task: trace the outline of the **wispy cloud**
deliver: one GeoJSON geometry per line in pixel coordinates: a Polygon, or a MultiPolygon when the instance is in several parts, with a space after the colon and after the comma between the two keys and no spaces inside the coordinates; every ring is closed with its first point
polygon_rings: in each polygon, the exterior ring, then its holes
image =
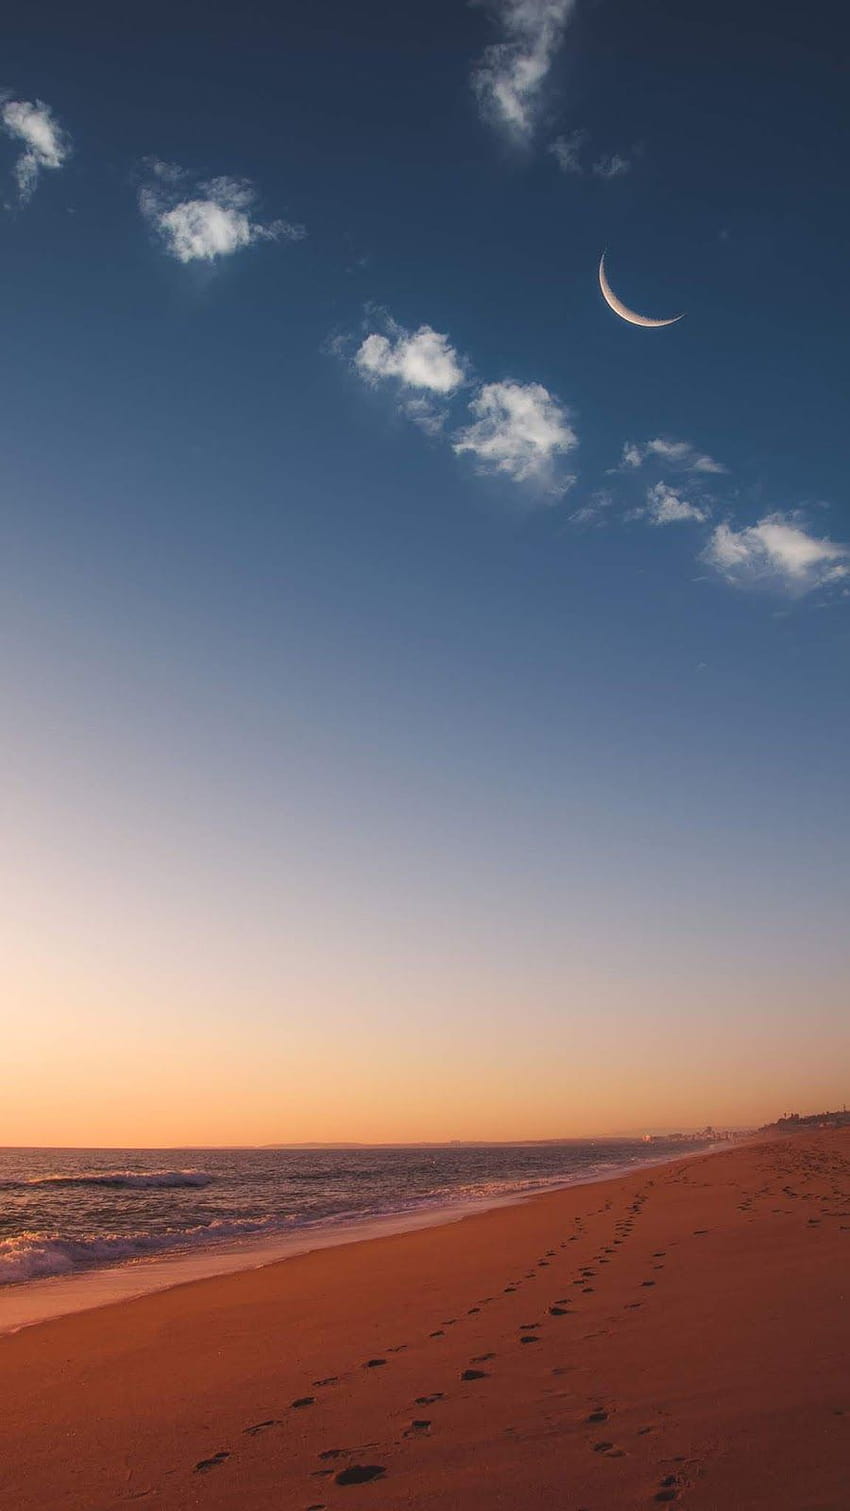
{"type": "Polygon", "coordinates": [[[615,505],[615,498],[607,489],[593,491],[578,508],[571,512],[569,519],[574,525],[595,527],[605,525],[610,517],[610,511],[615,505]]]}
{"type": "Polygon", "coordinates": [[[566,136],[558,137],[549,144],[548,150],[555,158],[561,171],[568,174],[580,175],[584,172],[583,159],[583,152],[588,139],[588,133],[583,130],[577,130],[566,136]]]}
{"type": "Polygon", "coordinates": [[[534,484],[548,492],[563,493],[573,479],[557,476],[557,461],[579,445],[568,412],[542,384],[505,381],[484,384],[469,405],[474,422],[458,432],[453,441],[454,452],[472,454],[481,470],[505,475],[517,482],[534,484]]]}
{"type": "Polygon", "coordinates": [[[139,203],[142,213],[158,232],[168,253],[182,263],[197,261],[211,262],[260,241],[297,240],[305,235],[304,227],[280,220],[264,224],[252,218],[258,194],[250,181],[221,177],[193,184],[188,174],[176,165],[153,160],[147,164],[152,178],[140,190],[139,203]]]}
{"type": "Polygon", "coordinates": [[[548,150],[554,157],[562,172],[577,176],[587,173],[607,181],[622,176],[631,170],[631,160],[618,152],[593,159],[589,151],[589,133],[581,128],[567,135],[556,138],[549,145],[548,150]]]}
{"type": "Polygon", "coordinates": [[[603,179],[611,179],[622,176],[630,171],[631,161],[619,153],[614,153],[609,155],[604,155],[592,163],[591,168],[592,174],[603,179]]]}
{"type": "Polygon", "coordinates": [[[659,526],[681,522],[705,522],[709,516],[707,508],[684,497],[681,490],[673,488],[663,482],[659,482],[647,488],[645,506],[637,512],[647,518],[652,525],[659,526]]]}
{"type": "Polygon", "coordinates": [[[650,459],[691,473],[720,474],[727,472],[726,467],[709,456],[701,453],[689,442],[658,437],[640,444],[626,443],[623,448],[620,470],[637,469],[650,459]]]}
{"type": "Polygon", "coordinates": [[[716,526],[702,557],[730,582],[741,585],[760,585],[777,588],[798,596],[817,588],[847,583],[850,587],[850,547],[811,535],[797,516],[774,513],[763,518],[754,525],[737,530],[727,522],[716,526]]]}
{"type": "Polygon", "coordinates": [[[41,169],[59,169],[66,162],[71,150],[70,138],[54,117],[49,106],[39,99],[34,102],[13,99],[1,94],[0,119],[7,136],[23,144],[24,149],[15,164],[14,173],[21,201],[25,203],[32,197],[41,169]]]}
{"type": "Polygon", "coordinates": [[[528,142],[533,133],[540,104],[541,92],[575,5],[575,0],[494,0],[490,7],[504,35],[501,40],[488,47],[473,71],[472,83],[484,116],[516,139],[528,142]]]}

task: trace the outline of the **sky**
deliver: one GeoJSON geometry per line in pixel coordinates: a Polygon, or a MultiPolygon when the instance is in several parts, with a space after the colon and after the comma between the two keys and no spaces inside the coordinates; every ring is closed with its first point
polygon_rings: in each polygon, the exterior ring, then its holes
{"type": "Polygon", "coordinates": [[[850,227],[837,9],[611,0],[253,3],[62,6],[46,0],[11,18],[0,76],[0,263],[4,308],[0,697],[0,993],[6,1009],[0,1143],[106,1146],[537,1138],[761,1121],[842,1103],[850,1081],[848,985],[850,534],[846,460],[847,245],[850,227]],[[610,284],[629,310],[677,323],[649,329],[622,319],[604,303],[596,274],[603,250],[610,284]]]}

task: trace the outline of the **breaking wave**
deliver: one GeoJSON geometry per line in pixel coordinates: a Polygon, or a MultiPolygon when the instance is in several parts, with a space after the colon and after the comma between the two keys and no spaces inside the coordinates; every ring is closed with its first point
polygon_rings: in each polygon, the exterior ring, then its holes
{"type": "Polygon", "coordinates": [[[68,1174],[52,1174],[36,1176],[23,1181],[1,1182],[0,1189],[26,1190],[39,1187],[57,1188],[70,1187],[98,1187],[134,1189],[204,1187],[212,1183],[214,1177],[202,1171],[190,1169],[142,1172],[125,1170],[68,1174]]]}
{"type": "Polygon", "coordinates": [[[280,1225],[272,1219],[241,1220],[215,1220],[206,1225],[156,1234],[142,1233],[128,1235],[106,1234],[88,1238],[68,1239],[50,1233],[26,1232],[0,1241],[0,1285],[67,1275],[109,1264],[118,1264],[176,1250],[188,1250],[220,1241],[258,1235],[277,1229],[280,1225]]]}

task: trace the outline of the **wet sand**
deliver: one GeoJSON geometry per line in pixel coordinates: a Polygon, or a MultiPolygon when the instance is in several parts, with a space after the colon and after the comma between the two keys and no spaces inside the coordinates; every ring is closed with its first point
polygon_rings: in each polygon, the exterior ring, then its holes
{"type": "Polygon", "coordinates": [[[827,1131],[730,1149],[476,1215],[450,1225],[328,1249],[257,1270],[207,1280],[36,1326],[0,1340],[0,1506],[5,1511],[96,1511],[133,1506],[269,1511],[527,1508],[566,1511],[615,1511],[673,1503],[699,1511],[848,1511],[850,1499],[850,1134],[827,1131]]]}

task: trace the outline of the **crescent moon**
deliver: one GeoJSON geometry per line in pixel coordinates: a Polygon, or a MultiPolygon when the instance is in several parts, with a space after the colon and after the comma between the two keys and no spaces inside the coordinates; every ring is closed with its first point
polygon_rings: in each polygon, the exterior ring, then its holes
{"type": "Polygon", "coordinates": [[[647,328],[658,328],[671,325],[684,318],[684,313],[668,319],[656,319],[644,316],[628,308],[617,296],[612,289],[608,280],[605,268],[605,252],[600,260],[598,273],[600,288],[605,301],[614,312],[624,320],[634,325],[647,328]]]}

